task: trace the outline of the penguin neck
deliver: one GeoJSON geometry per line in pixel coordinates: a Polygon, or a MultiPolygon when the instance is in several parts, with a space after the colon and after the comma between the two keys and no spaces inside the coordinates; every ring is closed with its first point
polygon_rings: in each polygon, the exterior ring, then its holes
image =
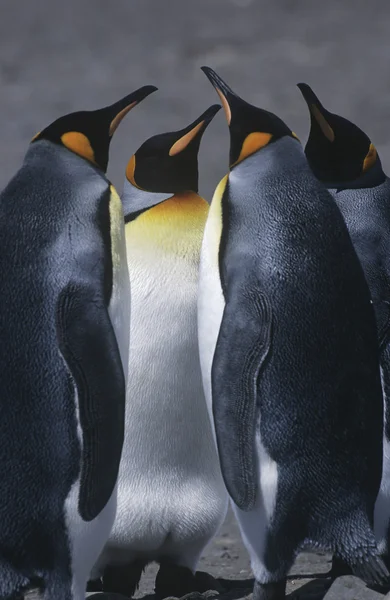
{"type": "Polygon", "coordinates": [[[335,190],[336,193],[347,189],[363,189],[376,187],[384,183],[388,179],[383,170],[379,155],[374,165],[367,171],[355,180],[347,181],[337,181],[327,180],[322,177],[320,172],[318,172],[313,167],[313,171],[316,177],[330,190],[335,190]]]}
{"type": "Polygon", "coordinates": [[[33,167],[35,166],[41,170],[45,168],[50,172],[53,168],[60,169],[64,176],[68,173],[71,177],[83,175],[90,176],[94,173],[109,184],[110,183],[105,174],[101,169],[86,159],[85,159],[63,146],[47,140],[43,139],[30,144],[24,159],[24,164],[33,167]]]}
{"type": "MultiPolygon", "coordinates": [[[[102,171],[89,162],[63,147],[46,140],[39,140],[31,145],[27,152],[21,169],[24,173],[24,180],[29,182],[30,190],[38,185],[38,196],[35,203],[28,210],[40,215],[40,219],[46,219],[46,227],[56,227],[57,222],[61,222],[61,216],[68,214],[81,219],[90,218],[91,211],[100,212],[104,195],[108,191],[111,184],[102,171]],[[52,214],[52,222],[50,226],[47,221],[52,214]],[[43,189],[45,193],[40,193],[43,189]]],[[[30,194],[22,195],[20,200],[32,198],[30,194]]]]}
{"type": "MultiPolygon", "coordinates": [[[[265,183],[271,187],[276,184],[280,188],[285,187],[288,191],[291,186],[291,181],[294,177],[299,177],[300,173],[310,170],[302,148],[298,141],[290,137],[283,137],[259,150],[248,157],[237,165],[233,167],[229,174],[228,183],[232,190],[236,187],[250,186],[251,189],[255,188],[261,191],[265,183]]],[[[229,201],[234,200],[234,194],[228,194],[223,197],[229,201]]],[[[258,194],[250,194],[254,203],[258,203],[258,194]]],[[[249,196],[247,202],[251,201],[249,196]]]]}
{"type": "Polygon", "coordinates": [[[126,179],[125,180],[121,199],[122,202],[125,220],[126,224],[138,218],[144,212],[173,196],[171,193],[156,193],[143,190],[135,186],[126,179]]]}
{"type": "MultiPolygon", "coordinates": [[[[209,207],[208,203],[196,193],[191,191],[186,191],[171,195],[166,199],[167,194],[160,194],[149,192],[143,192],[149,194],[149,198],[143,197],[143,202],[147,200],[150,208],[141,210],[137,214],[133,212],[125,217],[127,238],[131,244],[136,243],[138,247],[149,248],[159,248],[170,253],[174,252],[182,255],[189,251],[197,253],[200,249],[201,241],[209,207]]],[[[127,211],[129,198],[124,199],[125,215],[127,211]]]]}

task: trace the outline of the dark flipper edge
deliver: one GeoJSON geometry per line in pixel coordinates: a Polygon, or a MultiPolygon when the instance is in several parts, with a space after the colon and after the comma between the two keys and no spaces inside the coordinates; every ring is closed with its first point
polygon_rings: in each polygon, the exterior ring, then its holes
{"type": "Polygon", "coordinates": [[[266,296],[255,290],[241,289],[235,294],[229,292],[216,346],[212,369],[212,386],[213,410],[217,440],[223,475],[229,494],[237,506],[243,510],[252,510],[256,500],[257,486],[255,434],[256,429],[257,381],[271,346],[271,330],[272,316],[270,304],[266,296]]]}
{"type": "Polygon", "coordinates": [[[94,519],[106,505],[114,489],[117,479],[124,437],[125,380],[116,337],[103,299],[92,288],[72,284],[63,290],[58,302],[57,325],[57,334],[61,351],[73,378],[77,393],[81,428],[83,432],[83,446],[81,484],[79,503],[79,510],[83,519],[87,521],[94,519]]]}

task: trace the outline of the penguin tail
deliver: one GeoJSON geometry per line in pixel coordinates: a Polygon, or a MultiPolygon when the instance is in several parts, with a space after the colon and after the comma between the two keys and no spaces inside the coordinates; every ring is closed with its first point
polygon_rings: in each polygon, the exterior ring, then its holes
{"type": "Polygon", "coordinates": [[[353,574],[363,580],[367,585],[372,586],[387,587],[390,583],[390,574],[382,558],[378,555],[371,555],[360,561],[355,563],[350,563],[353,574]]]}

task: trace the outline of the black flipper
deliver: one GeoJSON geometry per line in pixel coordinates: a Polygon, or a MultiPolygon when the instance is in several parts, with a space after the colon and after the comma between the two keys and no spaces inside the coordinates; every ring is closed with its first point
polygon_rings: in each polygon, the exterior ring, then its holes
{"type": "Polygon", "coordinates": [[[212,368],[212,387],[213,409],[217,441],[224,481],[231,498],[240,509],[248,511],[252,509],[256,500],[257,486],[255,434],[256,430],[257,382],[260,372],[271,346],[272,313],[270,304],[266,296],[256,291],[247,289],[239,289],[233,296],[229,292],[217,341],[212,368]]]}
{"type": "Polygon", "coordinates": [[[390,303],[386,301],[374,301],[373,304],[375,312],[376,319],[378,332],[378,339],[381,353],[387,345],[389,341],[390,335],[390,303]]]}
{"type": "Polygon", "coordinates": [[[60,349],[71,373],[77,391],[80,421],[83,432],[83,443],[81,485],[79,501],[79,513],[85,521],[93,520],[101,511],[107,503],[114,489],[117,479],[124,437],[125,381],[119,350],[115,335],[103,297],[90,287],[70,283],[62,292],[58,301],[57,332],[60,349]]]}

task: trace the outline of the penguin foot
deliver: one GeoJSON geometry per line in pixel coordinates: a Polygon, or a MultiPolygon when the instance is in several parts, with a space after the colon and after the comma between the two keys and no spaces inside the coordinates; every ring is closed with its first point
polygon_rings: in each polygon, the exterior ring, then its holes
{"type": "Polygon", "coordinates": [[[161,563],[155,582],[155,593],[157,598],[161,600],[168,597],[175,597],[180,598],[198,591],[196,588],[196,578],[192,571],[186,567],[165,563],[161,563]]]}
{"type": "Polygon", "coordinates": [[[106,568],[102,579],[103,583],[103,591],[109,593],[120,594],[131,598],[138,588],[142,573],[145,567],[145,563],[140,561],[135,561],[131,563],[123,565],[111,565],[106,568]]]}
{"type": "Polygon", "coordinates": [[[333,556],[331,569],[324,575],[333,579],[335,579],[339,577],[354,574],[350,566],[340,558],[336,556],[333,556]]]}
{"type": "Polygon", "coordinates": [[[207,592],[211,590],[216,591],[219,593],[223,593],[227,591],[225,587],[218,580],[208,573],[201,571],[197,571],[195,574],[195,587],[197,592],[203,593],[207,592]]]}
{"type": "Polygon", "coordinates": [[[255,581],[253,592],[253,600],[285,600],[286,596],[286,587],[287,579],[285,578],[278,582],[273,582],[265,584],[260,583],[257,581],[255,581]]]}
{"type": "Polygon", "coordinates": [[[87,584],[87,592],[102,592],[103,590],[103,584],[101,578],[97,579],[91,580],[89,580],[87,584]]]}

